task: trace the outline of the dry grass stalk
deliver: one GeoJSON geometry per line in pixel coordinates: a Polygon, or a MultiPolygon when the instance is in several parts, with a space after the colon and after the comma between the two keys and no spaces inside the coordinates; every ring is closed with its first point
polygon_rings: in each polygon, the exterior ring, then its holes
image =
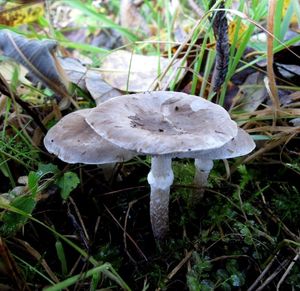
{"type": "Polygon", "coordinates": [[[272,34],[273,34],[274,30],[274,18],[276,6],[276,0],[270,0],[269,3],[269,11],[267,21],[267,28],[269,32],[269,34],[267,34],[267,68],[268,84],[267,88],[269,92],[271,100],[272,100],[273,104],[273,111],[274,117],[273,124],[275,125],[277,118],[277,113],[279,110],[280,106],[280,102],[278,94],[278,90],[276,85],[275,76],[273,68],[274,57],[273,52],[273,44],[274,38],[272,34]]]}

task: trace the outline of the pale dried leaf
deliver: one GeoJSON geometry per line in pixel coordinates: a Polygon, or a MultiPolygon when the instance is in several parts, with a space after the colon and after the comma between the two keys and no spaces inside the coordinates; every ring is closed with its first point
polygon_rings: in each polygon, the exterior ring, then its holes
{"type": "Polygon", "coordinates": [[[296,127],[300,126],[300,118],[295,118],[291,120],[290,119],[290,123],[292,123],[294,127],[296,127]]]}
{"type": "MultiPolygon", "coordinates": [[[[14,72],[17,68],[16,69],[16,64],[12,64],[11,62],[5,61],[3,62],[1,62],[1,73],[4,78],[7,82],[7,83],[11,83],[13,76],[14,72]]],[[[28,72],[27,69],[22,66],[21,65],[19,69],[18,67],[18,78],[21,83],[30,85],[30,83],[25,77],[25,76],[27,73],[28,72]]]]}
{"type": "MultiPolygon", "coordinates": [[[[168,59],[158,56],[148,56],[133,54],[127,51],[120,50],[112,53],[104,59],[101,68],[103,79],[113,87],[122,91],[137,92],[141,92],[149,90],[151,86],[154,82],[167,67],[169,63],[168,59]]],[[[178,59],[171,67],[171,68],[161,82],[162,88],[167,83],[172,71],[177,69],[181,66],[182,60],[178,59]]],[[[183,70],[181,70],[180,75],[176,81],[180,80],[183,76],[183,70]]]]}
{"type": "Polygon", "coordinates": [[[240,86],[240,94],[237,101],[238,104],[236,108],[240,111],[247,112],[254,112],[262,103],[266,98],[267,97],[267,93],[266,89],[263,84],[263,75],[260,73],[255,73],[248,76],[244,84],[240,86]]]}
{"type": "Polygon", "coordinates": [[[122,95],[122,93],[105,82],[102,78],[101,74],[96,72],[97,71],[88,71],[85,80],[86,87],[89,92],[95,101],[97,105],[110,99],[114,97],[122,95]]]}
{"type": "Polygon", "coordinates": [[[88,91],[92,97],[95,101],[97,105],[111,98],[122,95],[122,94],[119,90],[115,89],[103,80],[100,72],[94,69],[89,69],[85,66],[78,60],[74,58],[63,58],[65,59],[60,58],[59,60],[70,81],[78,86],[82,89],[88,91]]]}
{"type": "Polygon", "coordinates": [[[146,35],[147,36],[151,35],[150,34],[150,30],[145,19],[140,13],[139,9],[135,3],[131,0],[123,0],[121,1],[120,10],[120,21],[122,26],[130,29],[134,31],[135,32],[140,31],[146,35]]]}
{"type": "Polygon", "coordinates": [[[68,77],[70,81],[80,87],[81,89],[86,90],[85,79],[88,69],[77,59],[67,57],[69,58],[59,58],[59,61],[61,65],[68,77]]]}

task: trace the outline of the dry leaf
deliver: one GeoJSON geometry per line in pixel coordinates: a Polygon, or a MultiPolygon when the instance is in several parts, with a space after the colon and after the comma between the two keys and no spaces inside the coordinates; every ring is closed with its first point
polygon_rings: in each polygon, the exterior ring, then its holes
{"type": "Polygon", "coordinates": [[[3,8],[6,10],[1,11],[0,14],[0,24],[6,25],[9,26],[16,26],[36,21],[39,17],[43,16],[44,12],[44,5],[43,1],[38,1],[40,2],[21,5],[9,3],[3,8]]]}
{"type": "Polygon", "coordinates": [[[146,36],[150,36],[150,30],[147,23],[142,15],[141,15],[137,6],[134,2],[133,0],[123,0],[121,1],[120,10],[120,21],[122,26],[130,29],[134,32],[139,31],[143,32],[146,36]]]}
{"type": "Polygon", "coordinates": [[[243,41],[243,37],[248,28],[248,26],[241,21],[235,20],[232,21],[231,20],[228,26],[228,33],[229,43],[232,45],[234,42],[235,41],[235,46],[238,48],[243,41]],[[238,32],[235,31],[238,29],[238,32]],[[236,42],[235,39],[235,37],[236,38],[236,42]],[[238,23],[239,21],[239,25],[238,23]]]}
{"type": "MultiPolygon", "coordinates": [[[[291,0],[284,0],[283,3],[283,11],[282,15],[284,18],[284,16],[288,10],[290,5],[296,5],[296,0],[293,4],[291,0]]],[[[290,21],[292,25],[294,25],[298,23],[298,19],[296,13],[297,10],[295,6],[293,8],[294,12],[292,16],[291,21],[290,21]]]]}
{"type": "Polygon", "coordinates": [[[25,77],[28,71],[27,70],[27,69],[21,66],[17,68],[15,63],[9,61],[8,61],[1,62],[1,73],[5,80],[10,84],[13,78],[13,75],[16,69],[18,69],[18,78],[21,83],[30,85],[30,83],[25,77]]]}
{"type": "Polygon", "coordinates": [[[264,75],[258,72],[257,72],[248,76],[244,84],[240,86],[240,94],[236,97],[235,97],[237,105],[235,105],[235,109],[239,111],[248,112],[254,112],[262,103],[267,97],[267,93],[263,80],[264,75]]]}
{"type": "MultiPolygon", "coordinates": [[[[104,80],[113,87],[122,91],[141,92],[149,90],[151,86],[154,82],[167,67],[169,63],[169,60],[165,58],[157,56],[147,56],[135,54],[123,50],[119,50],[108,55],[104,60],[101,67],[101,73],[104,80]]],[[[177,59],[162,81],[162,86],[168,82],[168,79],[171,75],[173,70],[179,69],[182,62],[182,59],[177,59]]],[[[178,82],[183,76],[183,71],[182,69],[177,80],[178,82]]]]}
{"type": "Polygon", "coordinates": [[[118,90],[112,87],[108,84],[102,79],[101,74],[97,73],[94,71],[89,71],[87,74],[85,81],[87,89],[95,101],[97,105],[110,99],[114,97],[122,95],[122,93],[118,90]]]}
{"type": "Polygon", "coordinates": [[[119,90],[115,89],[103,80],[100,72],[95,69],[89,69],[83,65],[80,61],[74,58],[63,58],[65,59],[60,58],[59,61],[62,66],[68,77],[71,81],[82,89],[88,91],[92,97],[95,101],[97,105],[111,98],[122,95],[122,94],[119,90]]]}
{"type": "Polygon", "coordinates": [[[81,89],[86,90],[85,79],[88,69],[77,59],[68,57],[66,58],[59,58],[59,61],[63,69],[67,75],[69,80],[73,83],[80,87],[81,89]]]}
{"type": "Polygon", "coordinates": [[[0,49],[3,55],[11,58],[24,66],[37,78],[46,86],[48,87],[61,97],[66,97],[65,99],[69,98],[67,90],[68,82],[64,72],[54,54],[57,44],[54,40],[40,40],[28,39],[18,34],[5,29],[0,30],[0,49]]]}

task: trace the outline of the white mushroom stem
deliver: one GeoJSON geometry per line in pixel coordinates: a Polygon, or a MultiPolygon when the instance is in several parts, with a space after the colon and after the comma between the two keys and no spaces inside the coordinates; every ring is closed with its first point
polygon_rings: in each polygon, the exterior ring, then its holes
{"type": "Polygon", "coordinates": [[[213,168],[213,162],[211,159],[207,159],[204,157],[201,158],[199,158],[195,159],[195,169],[194,184],[200,188],[198,192],[197,190],[198,194],[203,194],[204,189],[202,189],[208,185],[208,177],[212,168],[213,168]]]}
{"type": "Polygon", "coordinates": [[[169,201],[170,187],[173,183],[174,177],[171,165],[172,161],[171,157],[165,156],[152,156],[151,170],[149,173],[147,178],[151,188],[150,199],[150,217],[153,231],[155,239],[159,240],[165,237],[168,231],[169,227],[169,201]]]}

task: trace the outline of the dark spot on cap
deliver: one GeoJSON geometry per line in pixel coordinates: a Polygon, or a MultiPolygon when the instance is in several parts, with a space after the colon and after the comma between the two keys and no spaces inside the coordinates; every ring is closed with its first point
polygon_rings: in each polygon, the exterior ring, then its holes
{"type": "Polygon", "coordinates": [[[54,142],[53,138],[52,140],[51,138],[51,142],[54,142]]]}
{"type": "Polygon", "coordinates": [[[164,130],[163,129],[159,129],[159,132],[164,132],[164,130]]]}
{"type": "Polygon", "coordinates": [[[179,107],[177,106],[175,106],[175,111],[178,111],[179,109],[179,107]]]}

